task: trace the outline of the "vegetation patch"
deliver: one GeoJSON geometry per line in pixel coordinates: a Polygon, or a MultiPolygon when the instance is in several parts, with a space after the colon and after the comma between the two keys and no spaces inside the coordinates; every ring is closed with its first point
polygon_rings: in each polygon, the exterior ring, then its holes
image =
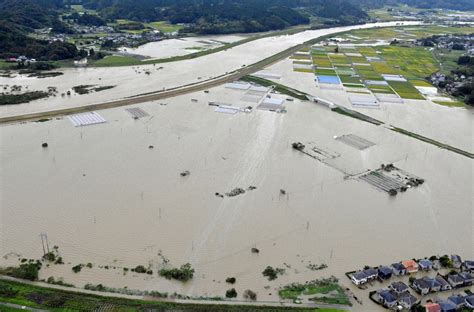
{"type": "Polygon", "coordinates": [[[0,105],[19,104],[24,103],[28,103],[32,101],[40,99],[49,97],[51,95],[49,92],[41,91],[31,91],[29,92],[22,93],[20,94],[16,94],[0,93],[0,105]]]}
{"type": "Polygon", "coordinates": [[[159,271],[159,275],[164,277],[168,279],[174,279],[185,282],[193,278],[195,270],[192,268],[191,264],[187,263],[180,266],[182,267],[179,268],[164,268],[160,270],[159,271]]]}
{"type": "Polygon", "coordinates": [[[293,283],[285,286],[279,290],[279,296],[283,299],[288,299],[295,300],[300,299],[301,296],[315,296],[308,299],[308,300],[323,303],[347,305],[351,306],[351,302],[339,284],[338,286],[338,280],[334,277],[330,278],[310,281],[303,284],[299,283],[293,283]]]}
{"type": "Polygon", "coordinates": [[[273,86],[275,91],[279,92],[280,93],[285,94],[303,101],[307,100],[306,93],[293,89],[281,84],[262,78],[249,75],[241,78],[240,80],[248,82],[250,82],[258,84],[262,86],[269,87],[273,86]]]}
{"type": "Polygon", "coordinates": [[[279,267],[274,268],[271,266],[267,266],[263,272],[262,273],[263,276],[268,277],[266,278],[270,281],[277,279],[279,275],[283,275],[285,273],[285,269],[283,268],[277,268],[279,267]]]}
{"type": "Polygon", "coordinates": [[[75,92],[80,95],[86,94],[94,92],[98,92],[110,89],[116,87],[114,86],[101,86],[97,87],[94,85],[78,85],[80,86],[75,86],[72,88],[74,92],[75,92]]]}

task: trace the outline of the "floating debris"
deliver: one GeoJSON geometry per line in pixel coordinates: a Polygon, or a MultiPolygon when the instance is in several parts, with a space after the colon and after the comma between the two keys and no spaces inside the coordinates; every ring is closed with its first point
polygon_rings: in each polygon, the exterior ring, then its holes
{"type": "Polygon", "coordinates": [[[148,147],[149,149],[153,149],[155,147],[153,145],[149,145],[148,147]]]}
{"type": "Polygon", "coordinates": [[[286,194],[286,190],[282,189],[280,189],[280,193],[281,195],[285,195],[286,194]]]}
{"type": "Polygon", "coordinates": [[[190,175],[190,171],[186,170],[182,172],[179,174],[183,177],[190,175]]]}
{"type": "Polygon", "coordinates": [[[248,190],[252,191],[250,190],[254,190],[258,188],[255,186],[249,186],[248,189],[248,190]]]}
{"type": "Polygon", "coordinates": [[[48,143],[44,142],[46,143],[42,143],[42,147],[45,148],[47,148],[48,147],[48,143]]]}
{"type": "Polygon", "coordinates": [[[217,192],[215,194],[217,197],[224,198],[224,195],[221,194],[217,192]]]}
{"type": "Polygon", "coordinates": [[[252,249],[251,247],[251,252],[254,253],[259,253],[259,249],[254,247],[252,249]]]}
{"type": "Polygon", "coordinates": [[[244,194],[245,192],[245,190],[241,188],[234,188],[234,189],[227,193],[226,192],[226,196],[231,197],[238,196],[236,195],[244,194]]]}
{"type": "Polygon", "coordinates": [[[306,147],[305,146],[303,143],[299,142],[294,142],[296,143],[292,143],[292,146],[293,148],[301,151],[302,150],[306,147]]]}

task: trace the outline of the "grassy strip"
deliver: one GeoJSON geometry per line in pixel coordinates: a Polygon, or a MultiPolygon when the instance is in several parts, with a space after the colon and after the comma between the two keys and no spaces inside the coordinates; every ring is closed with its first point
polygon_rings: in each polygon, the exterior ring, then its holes
{"type": "Polygon", "coordinates": [[[274,86],[274,90],[280,93],[285,94],[303,101],[307,100],[306,93],[296,90],[275,82],[262,78],[249,75],[248,75],[241,78],[242,81],[250,82],[258,84],[267,87],[274,86]]]}
{"type": "Polygon", "coordinates": [[[198,311],[208,311],[212,312],[227,311],[312,311],[328,312],[337,310],[310,308],[280,307],[233,305],[211,304],[184,304],[172,302],[166,302],[150,301],[101,296],[61,290],[42,287],[10,281],[0,280],[0,301],[38,308],[47,309],[51,311],[93,311],[113,307],[114,311],[198,311]]]}
{"type": "Polygon", "coordinates": [[[351,110],[344,107],[338,107],[332,108],[331,110],[340,114],[351,117],[357,119],[376,125],[381,125],[384,123],[380,121],[363,114],[356,111],[351,110]]]}
{"type": "Polygon", "coordinates": [[[451,151],[473,159],[474,158],[474,154],[451,146],[437,141],[423,136],[406,130],[401,128],[395,127],[394,127],[389,128],[393,131],[406,135],[427,143],[437,146],[441,148],[446,149],[451,151]]]}

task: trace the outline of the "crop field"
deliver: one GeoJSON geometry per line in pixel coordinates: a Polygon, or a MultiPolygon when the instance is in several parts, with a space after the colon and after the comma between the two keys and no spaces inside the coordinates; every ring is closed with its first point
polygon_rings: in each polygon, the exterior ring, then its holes
{"type": "Polygon", "coordinates": [[[351,41],[355,43],[373,42],[381,40],[391,41],[396,38],[400,40],[408,40],[427,37],[434,35],[448,34],[467,34],[474,33],[474,26],[451,26],[447,27],[443,26],[431,25],[433,26],[412,26],[389,28],[354,30],[341,36],[343,38],[351,41]]]}
{"type": "Polygon", "coordinates": [[[153,22],[145,24],[146,26],[160,31],[164,33],[170,33],[179,31],[179,30],[184,27],[182,25],[172,24],[169,23],[165,21],[155,21],[157,22],[153,22]]]}
{"type": "MultiPolygon", "coordinates": [[[[291,58],[295,64],[308,64],[311,60],[315,70],[295,68],[295,71],[314,74],[318,76],[337,76],[345,88],[363,88],[374,93],[389,94],[397,95],[404,99],[426,99],[415,87],[433,87],[425,79],[433,73],[440,70],[439,62],[428,48],[418,47],[408,47],[397,45],[387,46],[359,46],[355,47],[315,46],[311,49],[310,55],[295,54],[291,58]]],[[[349,92],[360,92],[355,90],[345,90],[349,92]]]]}

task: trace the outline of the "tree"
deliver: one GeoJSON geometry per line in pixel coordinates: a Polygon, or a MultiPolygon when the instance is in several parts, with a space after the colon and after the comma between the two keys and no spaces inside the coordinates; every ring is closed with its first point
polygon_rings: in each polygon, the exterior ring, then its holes
{"type": "Polygon", "coordinates": [[[257,294],[251,290],[249,289],[248,289],[244,291],[243,296],[246,300],[247,299],[255,301],[257,298],[257,294]]]}
{"type": "Polygon", "coordinates": [[[235,298],[237,297],[237,293],[235,289],[236,288],[233,288],[226,291],[226,298],[235,298]]]}

